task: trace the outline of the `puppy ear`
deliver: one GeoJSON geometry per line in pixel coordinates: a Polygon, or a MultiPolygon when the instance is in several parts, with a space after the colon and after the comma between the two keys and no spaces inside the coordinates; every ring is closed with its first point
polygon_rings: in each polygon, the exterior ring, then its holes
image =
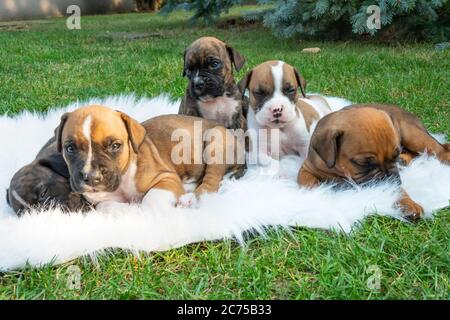
{"type": "Polygon", "coordinates": [[[226,44],[226,48],[229,55],[230,59],[236,70],[237,71],[239,72],[242,68],[245,63],[245,58],[241,55],[233,48],[227,45],[226,44]]]}
{"type": "Polygon", "coordinates": [[[401,128],[401,124],[399,122],[396,117],[395,117],[391,114],[387,112],[383,111],[381,112],[384,112],[388,116],[391,121],[392,125],[394,126],[395,130],[398,134],[400,138],[401,141],[402,139],[401,135],[402,131],[401,128]]]}
{"type": "Polygon", "coordinates": [[[70,113],[66,113],[62,115],[59,126],[55,129],[55,137],[57,145],[57,151],[61,153],[62,149],[62,135],[65,124],[68,118],[70,113]]]}
{"type": "Polygon", "coordinates": [[[186,75],[186,56],[187,50],[185,50],[183,54],[183,71],[182,76],[185,77],[186,75]]]}
{"type": "Polygon", "coordinates": [[[302,93],[303,97],[307,98],[306,97],[306,81],[301,75],[295,67],[294,69],[293,67],[296,78],[298,84],[302,93]]]}
{"type": "Polygon", "coordinates": [[[238,85],[237,85],[242,95],[243,98],[245,93],[245,92],[248,87],[249,84],[252,76],[252,71],[249,71],[245,77],[239,81],[238,85]]]}
{"type": "Polygon", "coordinates": [[[340,142],[341,137],[342,139],[343,132],[342,130],[338,130],[332,127],[322,125],[321,128],[316,128],[316,132],[314,132],[313,137],[310,144],[310,148],[314,150],[317,154],[326,164],[329,168],[333,168],[335,165],[339,150],[340,142]]]}
{"type": "Polygon", "coordinates": [[[59,175],[63,177],[68,178],[70,177],[68,169],[64,159],[61,153],[56,153],[58,154],[51,154],[49,157],[42,159],[39,160],[38,163],[43,166],[48,168],[59,175]]]}
{"type": "Polygon", "coordinates": [[[134,152],[138,153],[140,147],[144,141],[146,135],[146,131],[144,127],[138,122],[124,113],[120,112],[121,116],[122,119],[126,127],[129,138],[130,141],[134,152]]]}

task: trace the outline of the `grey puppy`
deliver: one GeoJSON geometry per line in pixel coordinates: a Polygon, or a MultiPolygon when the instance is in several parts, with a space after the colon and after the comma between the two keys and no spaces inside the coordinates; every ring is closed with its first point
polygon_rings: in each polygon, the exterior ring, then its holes
{"type": "Polygon", "coordinates": [[[15,173],[11,181],[10,186],[6,193],[6,199],[9,206],[19,215],[33,208],[38,208],[47,209],[53,206],[58,206],[64,211],[86,211],[92,207],[81,194],[72,192],[69,181],[69,172],[61,153],[57,151],[56,141],[53,136],[42,148],[33,162],[23,167],[15,173]]]}

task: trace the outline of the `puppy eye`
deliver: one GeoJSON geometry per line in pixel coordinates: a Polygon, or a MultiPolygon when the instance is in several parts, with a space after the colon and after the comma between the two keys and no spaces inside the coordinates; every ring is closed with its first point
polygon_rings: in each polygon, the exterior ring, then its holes
{"type": "Polygon", "coordinates": [[[216,69],[220,67],[221,65],[222,64],[218,61],[213,61],[210,63],[210,67],[213,69],[216,69]]]}
{"type": "Polygon", "coordinates": [[[351,162],[355,165],[359,167],[366,167],[364,168],[370,167],[374,167],[376,165],[373,161],[372,158],[368,158],[364,159],[351,159],[351,162]]]}
{"type": "Polygon", "coordinates": [[[292,87],[288,87],[284,89],[284,93],[287,95],[295,95],[296,91],[296,89],[292,87]]]}
{"type": "Polygon", "coordinates": [[[264,90],[260,89],[256,89],[253,91],[253,95],[258,97],[262,97],[266,95],[266,92],[264,90]]]}
{"type": "Polygon", "coordinates": [[[118,142],[114,142],[116,143],[111,144],[110,149],[111,152],[115,152],[119,151],[122,145],[122,144],[118,142]]]}
{"type": "Polygon", "coordinates": [[[364,165],[361,161],[353,159],[350,160],[352,164],[357,166],[360,167],[364,165]]]}
{"type": "Polygon", "coordinates": [[[73,144],[69,144],[65,146],[65,149],[66,153],[71,154],[73,154],[75,152],[75,148],[73,144]]]}

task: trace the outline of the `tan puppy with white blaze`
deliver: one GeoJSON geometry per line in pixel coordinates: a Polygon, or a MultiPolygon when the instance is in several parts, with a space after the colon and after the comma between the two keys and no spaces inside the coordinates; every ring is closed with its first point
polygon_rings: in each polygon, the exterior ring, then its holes
{"type": "Polygon", "coordinates": [[[180,204],[184,206],[190,205],[195,198],[189,198],[184,202],[179,202],[181,196],[186,194],[183,183],[187,181],[199,183],[193,194],[198,196],[204,193],[216,192],[224,175],[228,172],[240,173],[243,168],[244,159],[238,160],[239,153],[235,152],[238,148],[244,148],[234,136],[216,122],[194,117],[174,115],[166,115],[153,118],[141,124],[124,113],[100,106],[87,106],[63,115],[56,137],[58,150],[62,153],[69,170],[71,187],[78,192],[83,194],[87,200],[96,205],[114,202],[125,203],[145,202],[151,204],[180,204]],[[186,150],[182,149],[182,161],[173,161],[172,149],[180,145],[180,140],[174,141],[172,133],[180,129],[184,132],[183,139],[188,138],[186,150]],[[209,133],[222,135],[223,139],[214,139],[204,142],[203,137],[209,133]],[[221,155],[221,151],[228,161],[215,157],[221,155]],[[236,158],[230,158],[231,151],[236,158]],[[193,140],[200,135],[199,140],[193,140]],[[214,152],[207,153],[207,149],[214,152]]]}
{"type": "Polygon", "coordinates": [[[248,88],[249,96],[249,108],[247,118],[249,129],[256,130],[257,134],[263,129],[267,130],[270,143],[266,146],[258,145],[258,154],[267,147],[267,152],[273,156],[277,153],[281,156],[291,154],[306,157],[311,133],[315,125],[320,118],[331,112],[330,108],[326,100],[318,95],[306,95],[306,81],[294,67],[282,61],[267,61],[255,67],[239,84],[242,93],[248,88]],[[273,130],[278,130],[279,138],[279,150],[272,150],[274,141],[272,135],[273,130]]]}

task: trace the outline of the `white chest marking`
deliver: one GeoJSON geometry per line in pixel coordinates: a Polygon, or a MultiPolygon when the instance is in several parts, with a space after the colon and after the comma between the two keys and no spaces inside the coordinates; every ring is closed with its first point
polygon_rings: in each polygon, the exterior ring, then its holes
{"type": "Polygon", "coordinates": [[[88,142],[88,151],[86,160],[83,168],[83,172],[85,173],[89,173],[91,169],[92,157],[92,146],[91,135],[92,119],[91,115],[88,115],[85,119],[82,126],[82,131],[85,138],[88,142]]]}
{"type": "Polygon", "coordinates": [[[280,154],[281,156],[293,154],[298,155],[303,158],[306,158],[309,143],[310,139],[310,134],[307,129],[306,123],[301,113],[300,116],[296,119],[282,128],[280,130],[280,154]]]}
{"type": "Polygon", "coordinates": [[[261,126],[256,119],[256,116],[252,108],[250,108],[247,115],[248,127],[251,132],[250,137],[251,151],[258,153],[264,152],[269,154],[276,158],[276,155],[282,156],[294,154],[306,158],[311,132],[308,131],[303,115],[301,113],[293,120],[280,129],[273,129],[265,126],[261,126]],[[274,150],[272,134],[274,130],[278,130],[279,141],[278,142],[278,150],[274,150]],[[253,141],[256,137],[257,142],[253,141]]]}
{"type": "Polygon", "coordinates": [[[211,120],[215,120],[221,123],[226,127],[230,127],[233,122],[233,117],[236,112],[240,102],[231,97],[222,96],[204,102],[200,101],[198,103],[199,109],[202,116],[207,119],[211,120]]]}
{"type": "Polygon", "coordinates": [[[102,202],[111,201],[115,202],[128,203],[139,202],[143,199],[144,194],[138,192],[136,186],[135,179],[137,168],[135,161],[130,164],[128,169],[121,179],[121,183],[115,192],[98,192],[84,193],[84,195],[91,203],[96,204],[102,202]]]}

